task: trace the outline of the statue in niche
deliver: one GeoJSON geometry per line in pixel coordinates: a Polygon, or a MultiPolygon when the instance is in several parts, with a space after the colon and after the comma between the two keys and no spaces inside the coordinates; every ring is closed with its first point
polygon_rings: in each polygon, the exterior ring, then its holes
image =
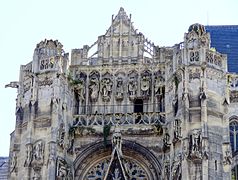
{"type": "Polygon", "coordinates": [[[16,152],[13,152],[11,157],[10,166],[10,172],[11,174],[14,170],[16,172],[17,161],[17,157],[16,152]]]}
{"type": "Polygon", "coordinates": [[[26,159],[24,165],[25,167],[29,167],[31,165],[32,157],[32,144],[27,144],[26,147],[26,159]]]}
{"type": "Polygon", "coordinates": [[[76,81],[77,83],[74,88],[75,88],[75,92],[78,96],[79,100],[85,100],[85,95],[86,89],[85,85],[86,79],[86,74],[81,72],[82,73],[77,74],[76,77],[76,81]]]}
{"type": "Polygon", "coordinates": [[[157,96],[161,95],[160,96],[162,95],[162,91],[163,83],[164,81],[162,77],[156,77],[155,79],[154,92],[156,96],[157,96]]]}
{"type": "Polygon", "coordinates": [[[103,101],[109,101],[111,96],[112,87],[112,83],[111,79],[107,78],[105,78],[101,80],[101,92],[103,101]]]}
{"type": "Polygon", "coordinates": [[[37,141],[33,146],[32,159],[32,165],[36,167],[39,166],[43,165],[44,153],[44,144],[42,140],[39,140],[41,141],[37,141]]]}
{"type": "Polygon", "coordinates": [[[84,100],[85,98],[85,82],[83,80],[79,80],[76,86],[75,87],[75,92],[78,96],[80,100],[84,100]]]}
{"type": "Polygon", "coordinates": [[[136,96],[138,86],[137,88],[137,79],[133,76],[131,77],[130,77],[128,85],[128,89],[129,97],[131,100],[134,100],[136,96]]]}
{"type": "Polygon", "coordinates": [[[64,146],[65,132],[64,124],[62,123],[61,122],[60,127],[58,130],[57,139],[57,143],[63,150],[64,146]]]}
{"type": "Polygon", "coordinates": [[[150,77],[148,72],[146,72],[142,75],[141,80],[141,88],[142,96],[149,96],[150,94],[150,81],[151,83],[150,77]]]}
{"type": "Polygon", "coordinates": [[[123,81],[122,77],[118,77],[120,78],[117,78],[116,87],[116,99],[119,100],[123,100],[124,90],[123,85],[123,81]]]}
{"type": "Polygon", "coordinates": [[[193,130],[192,134],[190,135],[189,142],[189,156],[191,159],[196,158],[194,159],[198,158],[201,159],[202,157],[202,144],[201,131],[199,130],[193,130]]]}
{"type": "Polygon", "coordinates": [[[99,74],[93,74],[91,78],[90,77],[89,88],[89,93],[91,101],[97,101],[98,97],[99,89],[99,77],[98,79],[99,74]]]}

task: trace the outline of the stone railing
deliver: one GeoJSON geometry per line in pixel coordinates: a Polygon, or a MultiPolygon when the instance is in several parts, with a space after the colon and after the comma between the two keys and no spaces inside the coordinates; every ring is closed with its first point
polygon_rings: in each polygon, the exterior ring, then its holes
{"type": "Polygon", "coordinates": [[[74,126],[92,126],[97,125],[95,126],[116,125],[125,125],[142,124],[147,125],[160,124],[164,124],[165,122],[165,113],[153,112],[145,112],[143,113],[127,113],[103,114],[83,115],[74,115],[73,127],[74,126]]]}

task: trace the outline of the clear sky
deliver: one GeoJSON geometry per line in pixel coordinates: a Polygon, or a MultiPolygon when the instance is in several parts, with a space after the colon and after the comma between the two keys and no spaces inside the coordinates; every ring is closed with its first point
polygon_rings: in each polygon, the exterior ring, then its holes
{"type": "Polygon", "coordinates": [[[69,52],[74,48],[80,48],[86,44],[91,45],[96,41],[98,36],[104,34],[110,25],[111,21],[111,15],[118,13],[120,6],[124,8],[128,15],[132,13],[132,20],[136,29],[157,45],[162,46],[171,46],[182,41],[184,34],[188,29],[189,25],[196,23],[200,23],[206,25],[238,25],[238,0],[63,0],[1,0],[0,5],[0,60],[1,58],[0,75],[0,156],[8,156],[10,137],[10,133],[15,129],[15,101],[17,94],[17,90],[3,87],[11,81],[18,81],[20,65],[26,64],[32,60],[33,52],[36,44],[45,39],[58,39],[64,46],[65,51],[69,52]]]}

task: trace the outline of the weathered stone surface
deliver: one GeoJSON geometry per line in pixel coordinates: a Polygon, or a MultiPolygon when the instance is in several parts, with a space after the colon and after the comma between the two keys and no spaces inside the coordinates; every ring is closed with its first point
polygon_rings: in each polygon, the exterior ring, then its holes
{"type": "Polygon", "coordinates": [[[26,65],[21,66],[19,82],[13,82],[6,86],[18,88],[18,93],[16,107],[16,128],[11,137],[9,178],[14,179],[88,179],[97,178],[118,179],[137,178],[141,177],[148,179],[229,179],[232,165],[229,142],[229,119],[237,112],[236,83],[236,75],[227,76],[226,63],[226,56],[210,49],[210,37],[202,25],[198,24],[191,25],[184,37],[184,41],[171,47],[160,47],[155,45],[135,29],[131,21],[131,16],[127,16],[122,7],[105,34],[98,37],[97,41],[91,46],[86,45],[79,49],[73,49],[71,53],[71,59],[69,63],[69,54],[64,52],[63,46],[59,41],[45,40],[36,45],[32,61],[26,65]],[[90,57],[87,52],[97,45],[95,53],[90,57]]]}

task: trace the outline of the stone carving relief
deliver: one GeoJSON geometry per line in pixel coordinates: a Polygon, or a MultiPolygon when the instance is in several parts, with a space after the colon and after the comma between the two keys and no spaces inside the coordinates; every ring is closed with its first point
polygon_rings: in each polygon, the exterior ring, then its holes
{"type": "Polygon", "coordinates": [[[50,78],[46,76],[44,79],[39,79],[38,85],[41,86],[47,86],[48,85],[49,86],[53,84],[53,79],[50,79],[50,78]]]}
{"type": "Polygon", "coordinates": [[[149,97],[151,88],[151,73],[148,71],[144,71],[141,75],[141,83],[140,81],[141,85],[141,95],[144,97],[149,97]]]}
{"type": "Polygon", "coordinates": [[[44,142],[41,140],[36,141],[33,145],[32,160],[32,165],[35,167],[39,167],[43,165],[44,159],[44,142]]]}
{"type": "Polygon", "coordinates": [[[189,79],[190,81],[197,78],[198,79],[200,79],[201,73],[200,69],[196,68],[194,69],[189,69],[189,79]]]}
{"type": "Polygon", "coordinates": [[[99,90],[100,90],[99,87],[100,89],[99,78],[100,76],[98,72],[97,71],[93,71],[92,73],[91,71],[89,78],[90,78],[89,83],[89,93],[90,99],[92,102],[96,102],[98,100],[99,90]]]}
{"type": "Polygon", "coordinates": [[[59,157],[57,159],[56,171],[56,175],[57,179],[67,180],[71,180],[72,179],[72,175],[69,167],[67,163],[63,158],[59,157]]]}
{"type": "Polygon", "coordinates": [[[65,130],[64,123],[61,123],[59,129],[58,128],[57,138],[57,142],[58,146],[59,146],[63,149],[64,149],[65,143],[65,132],[66,134],[65,130]]]}
{"type": "Polygon", "coordinates": [[[32,150],[32,144],[30,143],[28,144],[26,144],[26,158],[24,164],[25,167],[27,167],[31,166],[32,158],[33,153],[32,155],[33,148],[32,150]]]}
{"type": "Polygon", "coordinates": [[[10,173],[15,172],[17,171],[16,166],[17,168],[17,157],[16,152],[13,151],[10,159],[10,166],[9,164],[10,168],[9,166],[10,170],[10,173]]]}
{"type": "Polygon", "coordinates": [[[195,129],[194,129],[189,136],[189,153],[188,157],[191,159],[201,159],[202,157],[202,143],[201,130],[195,129]]]}
{"type": "Polygon", "coordinates": [[[120,73],[122,74],[118,74],[116,78],[116,92],[115,99],[119,101],[122,101],[124,98],[124,83],[123,78],[124,80],[124,74],[120,73]]]}
{"type": "Polygon", "coordinates": [[[113,83],[111,79],[112,79],[112,76],[110,74],[106,73],[107,74],[103,75],[101,82],[101,90],[102,100],[105,101],[109,101],[111,97],[112,89],[112,87],[113,83]]]}
{"type": "Polygon", "coordinates": [[[134,100],[137,96],[138,84],[137,80],[138,76],[138,74],[134,71],[130,73],[129,76],[128,85],[128,89],[129,99],[132,100],[134,100]]]}
{"type": "Polygon", "coordinates": [[[230,94],[230,99],[231,103],[233,103],[238,102],[238,91],[231,91],[230,94]]]}

